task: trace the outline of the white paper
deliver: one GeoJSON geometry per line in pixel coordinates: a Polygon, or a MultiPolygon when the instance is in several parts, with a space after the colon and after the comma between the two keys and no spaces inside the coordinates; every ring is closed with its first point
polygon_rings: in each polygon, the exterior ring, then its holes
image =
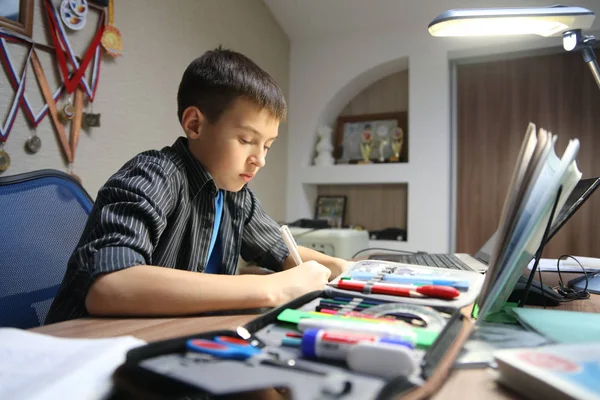
{"type": "MultiPolygon", "coordinates": [[[[600,272],[600,258],[583,257],[579,256],[574,256],[585,269],[588,272],[600,272]]],[[[584,273],[581,267],[577,262],[570,258],[560,260],[560,272],[567,272],[584,273]]],[[[557,272],[557,259],[547,259],[541,258],[537,270],[553,272],[557,272]]],[[[528,269],[531,270],[534,264],[535,260],[533,260],[528,264],[528,269]]]]}
{"type": "Polygon", "coordinates": [[[103,339],[67,339],[54,337],[13,328],[0,328],[0,399],[103,399],[110,393],[112,385],[111,377],[116,368],[122,364],[129,349],[145,344],[143,340],[128,336],[103,339]]]}

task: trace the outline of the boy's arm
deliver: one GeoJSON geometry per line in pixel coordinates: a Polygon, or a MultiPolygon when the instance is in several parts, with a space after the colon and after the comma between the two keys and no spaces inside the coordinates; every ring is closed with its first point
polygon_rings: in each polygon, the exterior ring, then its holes
{"type": "Polygon", "coordinates": [[[241,275],[236,276],[208,274],[144,265],[139,265],[99,276],[90,287],[85,302],[88,312],[93,315],[122,315],[137,316],[188,315],[211,311],[272,307],[288,302],[306,293],[323,289],[330,274],[329,270],[315,262],[307,262],[291,270],[265,276],[253,275],[241,275]]]}
{"type": "MultiPolygon", "coordinates": [[[[320,252],[302,246],[298,246],[298,251],[302,261],[315,261],[325,266],[331,270],[330,280],[335,278],[347,270],[351,264],[351,262],[340,258],[330,256],[320,252]]],[[[284,261],[283,269],[286,270],[295,267],[296,265],[290,254],[284,261]]]]}

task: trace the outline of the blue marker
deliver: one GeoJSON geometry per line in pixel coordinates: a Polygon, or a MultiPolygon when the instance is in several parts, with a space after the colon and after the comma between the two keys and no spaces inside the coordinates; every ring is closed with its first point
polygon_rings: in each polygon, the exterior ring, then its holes
{"type": "MultiPolygon", "coordinates": [[[[431,285],[450,286],[462,291],[467,291],[469,287],[469,282],[465,280],[453,280],[440,278],[427,275],[406,275],[384,274],[383,277],[383,281],[386,282],[396,283],[410,285],[408,284],[421,285],[431,285]]],[[[377,276],[377,274],[365,272],[353,272],[348,275],[353,279],[367,281],[377,276]]]]}

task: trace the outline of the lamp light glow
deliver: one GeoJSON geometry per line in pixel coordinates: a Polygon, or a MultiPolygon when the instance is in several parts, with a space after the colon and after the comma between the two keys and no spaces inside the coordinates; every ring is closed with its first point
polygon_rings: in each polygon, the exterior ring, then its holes
{"type": "Polygon", "coordinates": [[[547,37],[561,34],[563,31],[578,29],[589,29],[592,25],[595,15],[592,11],[579,7],[553,6],[555,7],[529,8],[463,9],[450,10],[439,15],[429,25],[429,33],[433,36],[447,37],[452,36],[476,36],[533,34],[547,37]]]}
{"type": "Polygon", "coordinates": [[[558,5],[549,7],[529,8],[504,8],[458,9],[446,11],[435,18],[428,26],[429,33],[433,36],[443,37],[456,36],[524,35],[533,34],[545,37],[563,35],[563,46],[566,51],[581,50],[584,60],[590,69],[599,89],[600,87],[600,68],[596,60],[595,52],[593,47],[596,42],[595,36],[589,35],[584,35],[581,30],[591,28],[595,17],[594,12],[586,8],[558,5]]]}

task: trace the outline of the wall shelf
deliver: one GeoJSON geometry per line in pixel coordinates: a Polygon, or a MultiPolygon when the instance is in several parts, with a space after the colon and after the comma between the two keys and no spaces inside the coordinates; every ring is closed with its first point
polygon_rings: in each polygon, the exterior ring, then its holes
{"type": "Polygon", "coordinates": [[[386,183],[405,183],[410,181],[411,171],[410,164],[406,163],[390,163],[388,164],[370,164],[366,165],[354,164],[335,165],[327,167],[317,166],[311,166],[302,168],[300,172],[300,182],[304,184],[363,184],[386,183]]]}

